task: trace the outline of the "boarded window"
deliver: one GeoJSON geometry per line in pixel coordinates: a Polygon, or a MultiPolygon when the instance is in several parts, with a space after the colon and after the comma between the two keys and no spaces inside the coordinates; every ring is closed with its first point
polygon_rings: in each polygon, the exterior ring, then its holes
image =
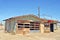
{"type": "Polygon", "coordinates": [[[23,28],[23,24],[18,24],[18,28],[23,28]]]}
{"type": "Polygon", "coordinates": [[[39,27],[40,23],[36,22],[30,22],[30,30],[39,30],[39,27]]]}
{"type": "Polygon", "coordinates": [[[25,28],[29,28],[29,24],[25,24],[25,28]]]}

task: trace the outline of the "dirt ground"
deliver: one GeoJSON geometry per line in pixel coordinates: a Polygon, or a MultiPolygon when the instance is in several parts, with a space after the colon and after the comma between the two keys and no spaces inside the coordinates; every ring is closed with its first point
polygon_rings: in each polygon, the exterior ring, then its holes
{"type": "Polygon", "coordinates": [[[60,30],[56,30],[56,31],[52,33],[53,32],[49,33],[31,33],[28,35],[23,35],[19,34],[13,35],[9,33],[5,33],[5,32],[1,30],[0,33],[0,40],[60,40],[60,30]]]}

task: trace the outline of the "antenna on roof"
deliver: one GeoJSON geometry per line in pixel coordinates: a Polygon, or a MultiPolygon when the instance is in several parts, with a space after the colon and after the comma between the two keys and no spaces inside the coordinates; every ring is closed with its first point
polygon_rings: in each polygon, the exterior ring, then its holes
{"type": "Polygon", "coordinates": [[[38,16],[40,19],[40,5],[38,8],[38,16]]]}

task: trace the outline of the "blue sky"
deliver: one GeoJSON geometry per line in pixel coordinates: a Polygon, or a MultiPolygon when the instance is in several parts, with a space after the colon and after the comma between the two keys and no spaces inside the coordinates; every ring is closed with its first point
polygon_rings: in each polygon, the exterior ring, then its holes
{"type": "Polygon", "coordinates": [[[55,18],[60,19],[59,16],[60,18],[60,0],[0,0],[0,21],[5,19],[8,18],[15,16],[24,15],[28,14],[32,14],[37,15],[38,13],[37,9],[39,5],[40,7],[40,11],[41,17],[43,17],[44,18],[47,14],[47,18],[48,18],[51,17],[52,15],[52,19],[57,19],[55,18]],[[48,17],[48,16],[49,16],[49,17],[48,17]]]}
{"type": "Polygon", "coordinates": [[[57,17],[57,20],[60,19],[60,0],[40,0],[40,4],[41,12],[42,16],[43,14],[46,15],[47,15],[51,17],[52,15],[52,19],[56,19],[57,17]]]}

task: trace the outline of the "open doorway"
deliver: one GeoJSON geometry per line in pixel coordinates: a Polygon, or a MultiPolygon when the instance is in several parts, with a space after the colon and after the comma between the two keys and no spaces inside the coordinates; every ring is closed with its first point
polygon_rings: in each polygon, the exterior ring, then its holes
{"type": "Polygon", "coordinates": [[[50,25],[50,32],[54,32],[54,24],[52,22],[50,25]]]}

